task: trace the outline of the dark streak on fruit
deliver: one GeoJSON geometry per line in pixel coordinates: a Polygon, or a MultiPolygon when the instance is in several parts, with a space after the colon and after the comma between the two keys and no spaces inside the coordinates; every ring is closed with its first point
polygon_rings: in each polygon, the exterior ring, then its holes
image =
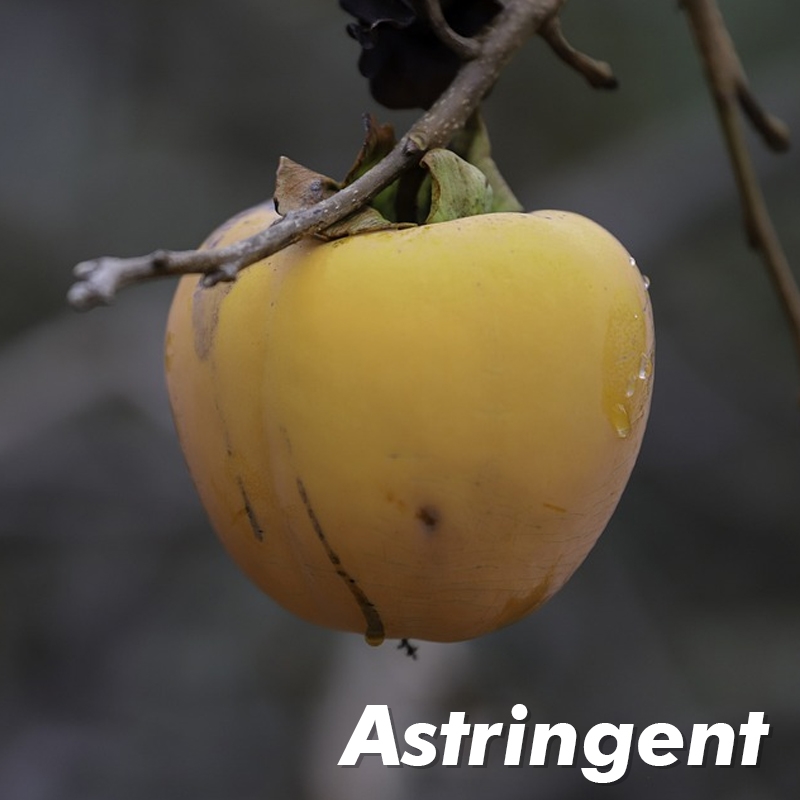
{"type": "Polygon", "coordinates": [[[260,542],[264,542],[264,530],[258,521],[252,505],[245,489],[241,478],[237,476],[237,483],[244,505],[244,509],[253,532],[256,539],[260,542]]]}
{"type": "MultiPolygon", "coordinates": [[[[230,435],[226,427],[223,427],[222,432],[226,451],[227,458],[233,458],[233,448],[231,442],[230,435]]],[[[219,419],[224,419],[222,413],[219,402],[219,398],[215,395],[214,399],[215,409],[219,419]]],[[[213,361],[212,363],[212,371],[214,368],[213,361]]],[[[216,379],[216,372],[215,377],[216,379]]]]}
{"type": "Polygon", "coordinates": [[[337,574],[345,583],[356,601],[365,619],[367,626],[365,636],[369,644],[376,644],[381,642],[385,636],[384,626],[377,610],[353,577],[342,566],[340,558],[330,545],[311,504],[304,485],[301,479],[297,478],[297,488],[313,528],[337,574]]]}
{"type": "Polygon", "coordinates": [[[221,283],[209,288],[198,285],[194,292],[192,299],[192,321],[194,333],[194,344],[196,355],[201,361],[205,361],[210,354],[219,320],[219,314],[221,303],[233,287],[233,283],[221,283]]]}
{"type": "Polygon", "coordinates": [[[433,506],[428,505],[419,508],[416,513],[416,517],[428,532],[434,532],[440,523],[441,517],[440,512],[433,506]]]}

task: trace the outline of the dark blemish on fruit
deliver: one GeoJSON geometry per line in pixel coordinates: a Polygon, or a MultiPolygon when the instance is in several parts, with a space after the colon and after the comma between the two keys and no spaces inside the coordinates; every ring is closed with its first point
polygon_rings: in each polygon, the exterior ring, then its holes
{"type": "Polygon", "coordinates": [[[255,538],[260,542],[264,542],[264,530],[258,520],[249,497],[245,489],[241,478],[237,476],[237,482],[244,505],[244,509],[255,538]]]}
{"type": "Polygon", "coordinates": [[[298,477],[296,481],[299,494],[313,528],[338,576],[343,580],[355,599],[364,617],[367,626],[365,634],[365,638],[368,644],[376,646],[382,643],[385,637],[385,630],[380,616],[376,608],[355,580],[343,566],[339,557],[330,544],[312,506],[302,480],[298,477]]]}
{"type": "Polygon", "coordinates": [[[406,503],[401,499],[395,496],[392,491],[387,491],[386,496],[386,500],[389,504],[393,505],[402,512],[406,509],[406,503]]]}
{"type": "Polygon", "coordinates": [[[427,505],[417,509],[416,517],[428,532],[434,532],[437,528],[440,522],[441,518],[440,512],[433,506],[427,505]]]}
{"type": "Polygon", "coordinates": [[[544,508],[563,514],[567,513],[567,509],[558,505],[546,502],[542,504],[544,508]]]}

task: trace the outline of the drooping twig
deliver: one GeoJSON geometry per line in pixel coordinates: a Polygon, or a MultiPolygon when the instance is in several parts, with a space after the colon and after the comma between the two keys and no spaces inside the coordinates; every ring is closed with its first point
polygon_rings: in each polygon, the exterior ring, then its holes
{"type": "Polygon", "coordinates": [[[425,11],[432,29],[441,41],[464,61],[471,60],[479,55],[481,47],[480,42],[475,39],[462,36],[452,29],[445,18],[442,10],[440,0],[424,0],[425,11]]]}
{"type": "Polygon", "coordinates": [[[731,161],[743,207],[745,228],[750,244],[761,252],[790,324],[797,352],[800,360],[800,290],[772,222],[747,146],[739,106],[770,148],[781,151],[789,147],[789,132],[784,123],[764,111],[750,89],[742,66],[716,0],[683,0],[682,5],[687,14],[713,97],[731,161]]]}
{"type": "Polygon", "coordinates": [[[559,17],[554,15],[546,21],[539,31],[540,36],[548,43],[553,51],[566,63],[584,76],[591,86],[595,88],[614,89],[619,85],[617,79],[608,63],[596,60],[574,48],[568,41],[563,32],[559,17]]]}
{"type": "Polygon", "coordinates": [[[334,195],[306,209],[291,212],[260,233],[225,248],[197,251],[157,251],[149,255],[130,259],[101,258],[81,263],[74,269],[78,280],[69,291],[68,299],[75,308],[84,309],[111,302],[119,289],[125,286],[159,277],[203,272],[207,284],[234,279],[240,270],[284,248],[306,236],[315,234],[350,215],[419,161],[428,150],[446,145],[476,109],[515,52],[562,6],[565,0],[512,0],[492,21],[490,29],[480,38],[480,54],[463,64],[450,86],[429,110],[418,120],[385,158],[360,178],[334,195]]]}

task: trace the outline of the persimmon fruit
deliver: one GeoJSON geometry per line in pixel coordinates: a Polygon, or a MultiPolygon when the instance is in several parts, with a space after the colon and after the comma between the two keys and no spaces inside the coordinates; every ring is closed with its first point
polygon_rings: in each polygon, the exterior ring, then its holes
{"type": "MultiPolygon", "coordinates": [[[[372,645],[391,637],[453,642],[478,636],[519,620],[554,595],[586,557],[618,503],[639,452],[649,408],[653,375],[653,325],[646,283],[626,249],[600,225],[571,212],[541,211],[533,213],[494,213],[323,242],[308,238],[242,271],[236,281],[204,289],[194,275],[181,279],[171,309],[166,337],[166,376],[178,435],[201,500],[226,550],[255,584],[291,612],[319,625],[363,634],[372,645]]],[[[235,242],[270,224],[275,212],[263,205],[232,219],[211,236],[206,247],[235,242]]]]}

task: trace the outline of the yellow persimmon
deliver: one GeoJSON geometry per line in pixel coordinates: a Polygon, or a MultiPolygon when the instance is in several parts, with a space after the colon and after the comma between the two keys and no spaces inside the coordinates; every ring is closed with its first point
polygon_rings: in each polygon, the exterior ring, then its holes
{"type": "MultiPolygon", "coordinates": [[[[194,275],[181,280],[173,302],[166,339],[166,373],[176,425],[190,471],[215,530],[235,562],[265,592],[290,611],[319,625],[363,633],[372,644],[386,637],[449,641],[474,637],[516,621],[554,595],[583,560],[606,525],[626,485],[642,441],[652,390],[653,326],[645,282],[627,251],[602,227],[572,212],[543,211],[530,214],[497,213],[322,242],[307,239],[243,271],[236,282],[203,289],[194,275]]],[[[275,212],[261,206],[229,221],[206,244],[232,243],[268,225],[275,212]]]]}

